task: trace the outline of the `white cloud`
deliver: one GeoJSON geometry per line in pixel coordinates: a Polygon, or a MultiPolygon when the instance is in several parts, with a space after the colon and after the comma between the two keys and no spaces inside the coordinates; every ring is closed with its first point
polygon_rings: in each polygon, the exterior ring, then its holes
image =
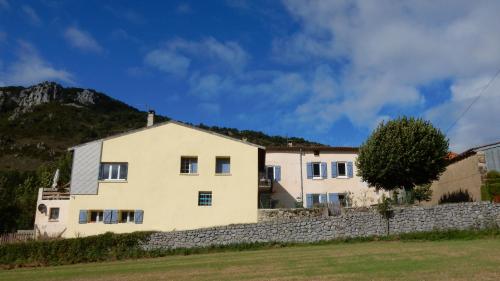
{"type": "Polygon", "coordinates": [[[163,49],[158,49],[152,51],[147,54],[144,60],[147,65],[154,67],[161,71],[165,72],[172,75],[176,75],[183,76],[187,73],[190,63],[190,59],[182,55],[176,53],[172,51],[163,49]]]}
{"type": "Polygon", "coordinates": [[[39,25],[41,24],[41,20],[37,13],[31,6],[27,5],[23,5],[21,8],[26,17],[28,18],[31,23],[35,25],[39,25]]]}
{"type": "Polygon", "coordinates": [[[23,41],[19,41],[19,48],[17,52],[17,60],[9,65],[7,65],[4,71],[0,72],[2,81],[0,83],[7,85],[30,85],[47,80],[56,80],[69,83],[73,83],[73,75],[65,70],[61,69],[57,69],[41,58],[33,45],[23,41]]]}
{"type": "MultiPolygon", "coordinates": [[[[292,117],[314,124],[321,120],[331,126],[339,117],[346,116],[353,124],[369,128],[373,126],[374,121],[384,117],[383,109],[388,106],[403,110],[407,108],[422,108],[425,104],[425,99],[419,91],[419,87],[435,81],[446,79],[452,80],[453,99],[439,108],[446,115],[451,115],[451,111],[462,105],[458,97],[466,94],[458,88],[493,74],[500,65],[500,34],[493,28],[500,25],[500,19],[497,12],[500,8],[500,1],[478,1],[458,0],[451,3],[447,1],[395,1],[391,0],[369,1],[309,1],[292,0],[283,2],[290,13],[300,25],[299,30],[287,37],[274,39],[273,48],[275,60],[288,63],[307,64],[342,64],[341,71],[323,76],[324,83],[317,82],[316,91],[312,91],[312,97],[297,107],[292,117]],[[325,89],[334,88],[330,92],[321,90],[323,84],[325,89]]],[[[485,134],[475,135],[475,143],[486,142],[493,134],[500,138],[500,127],[489,128],[484,121],[490,112],[498,111],[492,101],[474,105],[486,112],[473,118],[474,114],[470,113],[470,119],[465,118],[450,132],[452,147],[466,147],[474,142],[465,135],[473,130],[489,132],[485,134]]],[[[431,114],[436,122],[441,117],[431,114]]]]}
{"type": "Polygon", "coordinates": [[[220,70],[240,71],[244,68],[249,58],[249,56],[238,43],[232,41],[222,42],[210,37],[200,41],[190,41],[181,39],[177,39],[169,41],[164,44],[159,48],[153,50],[147,54],[145,60],[148,65],[153,66],[162,71],[172,74],[186,74],[189,69],[191,62],[196,60],[201,64],[199,68],[204,68],[213,70],[216,68],[220,70]]]}
{"type": "Polygon", "coordinates": [[[186,3],[182,3],[178,5],[176,9],[176,12],[180,14],[188,14],[192,12],[192,9],[190,5],[186,3]]]}
{"type": "Polygon", "coordinates": [[[99,53],[103,52],[103,48],[99,44],[92,36],[90,33],[86,32],[75,27],[70,27],[65,30],[64,34],[64,38],[67,40],[70,45],[81,50],[91,52],[99,53]]]}
{"type": "Polygon", "coordinates": [[[204,113],[208,115],[219,115],[221,109],[219,104],[215,103],[208,102],[205,102],[198,104],[198,109],[204,113]]]}

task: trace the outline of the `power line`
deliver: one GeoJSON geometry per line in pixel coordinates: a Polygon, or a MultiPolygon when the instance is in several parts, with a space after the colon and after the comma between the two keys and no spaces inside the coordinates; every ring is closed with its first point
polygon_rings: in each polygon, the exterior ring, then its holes
{"type": "Polygon", "coordinates": [[[496,73],[481,90],[480,92],[476,97],[469,105],[461,114],[448,128],[445,132],[446,135],[458,122],[470,109],[479,99],[484,93],[487,90],[500,74],[500,69],[498,69],[496,73]]]}

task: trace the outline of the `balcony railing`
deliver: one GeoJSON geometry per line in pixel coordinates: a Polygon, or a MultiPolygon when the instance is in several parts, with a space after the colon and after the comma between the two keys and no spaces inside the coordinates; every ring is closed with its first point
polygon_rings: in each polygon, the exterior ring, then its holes
{"type": "Polygon", "coordinates": [[[273,180],[268,178],[266,173],[262,172],[259,172],[259,180],[258,188],[259,186],[259,191],[264,192],[268,192],[272,191],[273,180]]]}
{"type": "Polygon", "coordinates": [[[42,200],[69,200],[70,198],[70,192],[69,188],[59,189],[47,188],[43,188],[42,195],[42,200]]]}

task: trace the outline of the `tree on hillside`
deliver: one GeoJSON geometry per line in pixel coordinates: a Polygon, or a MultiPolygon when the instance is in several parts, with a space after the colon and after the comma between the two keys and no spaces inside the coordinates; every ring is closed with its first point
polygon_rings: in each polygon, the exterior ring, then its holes
{"type": "Polygon", "coordinates": [[[402,117],[386,122],[382,122],[360,148],[356,165],[358,169],[358,175],[371,186],[388,191],[402,188],[406,191],[412,191],[415,186],[428,184],[437,179],[445,169],[448,150],[448,141],[440,130],[434,127],[430,122],[413,118],[402,117]]]}

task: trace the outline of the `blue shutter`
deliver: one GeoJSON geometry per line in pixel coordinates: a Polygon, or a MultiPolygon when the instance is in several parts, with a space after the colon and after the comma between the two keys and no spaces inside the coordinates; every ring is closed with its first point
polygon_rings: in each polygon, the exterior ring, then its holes
{"type": "Polygon", "coordinates": [[[79,223],[82,224],[86,224],[87,222],[87,210],[80,210],[79,215],[79,223]]]}
{"type": "Polygon", "coordinates": [[[312,208],[313,204],[313,195],[311,194],[306,194],[306,208],[312,208]]]}
{"type": "Polygon", "coordinates": [[[134,218],[135,224],[141,224],[143,223],[143,219],[144,211],[142,210],[135,210],[134,214],[134,218]]]}
{"type": "Polygon", "coordinates": [[[338,193],[329,193],[328,196],[329,198],[328,199],[329,203],[338,204],[339,204],[339,198],[338,193]]]}
{"type": "Polygon", "coordinates": [[[312,164],[313,163],[309,162],[307,164],[307,177],[308,179],[312,179],[313,177],[312,164]]]}
{"type": "Polygon", "coordinates": [[[111,224],[112,216],[112,210],[104,210],[103,213],[103,223],[107,224],[111,224]]]}
{"type": "Polygon", "coordinates": [[[327,203],[327,198],[326,194],[320,194],[319,197],[319,202],[323,204],[323,203],[327,203]]]}
{"type": "Polygon", "coordinates": [[[118,210],[111,210],[111,223],[113,224],[117,224],[118,222],[118,217],[119,213],[118,210]]]}
{"type": "Polygon", "coordinates": [[[338,174],[337,169],[337,162],[331,162],[332,178],[336,178],[338,174]]]}
{"type": "Polygon", "coordinates": [[[275,169],[274,174],[275,180],[279,182],[280,180],[281,182],[281,167],[279,166],[275,166],[274,169],[275,169]]]}
{"type": "Polygon", "coordinates": [[[323,162],[321,164],[321,168],[322,178],[325,179],[327,178],[327,163],[323,162]]]}
{"type": "Polygon", "coordinates": [[[349,178],[352,178],[353,176],[353,162],[347,162],[347,173],[349,178]]]}

